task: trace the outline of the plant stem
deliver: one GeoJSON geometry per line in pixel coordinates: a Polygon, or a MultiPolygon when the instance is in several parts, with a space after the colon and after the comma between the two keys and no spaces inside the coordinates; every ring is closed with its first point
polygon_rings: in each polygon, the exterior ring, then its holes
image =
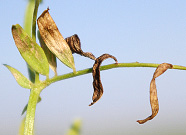
{"type": "MultiPolygon", "coordinates": [[[[31,36],[32,34],[32,21],[33,15],[35,4],[35,0],[29,0],[29,2],[26,9],[24,23],[24,29],[27,33],[27,34],[31,36]]],[[[29,65],[27,65],[28,69],[29,78],[34,84],[35,80],[35,73],[31,68],[29,65]]]]}
{"type": "Polygon", "coordinates": [[[35,84],[39,83],[40,82],[39,77],[39,73],[37,72],[35,72],[35,84]]]}
{"type": "MultiPolygon", "coordinates": [[[[123,63],[113,64],[105,65],[100,67],[100,70],[106,70],[114,68],[125,67],[148,67],[155,68],[160,64],[150,63],[142,63],[135,62],[131,63],[123,63]]],[[[66,74],[58,76],[54,76],[54,77],[48,80],[48,81],[50,84],[55,82],[58,81],[74,77],[90,73],[92,72],[92,68],[88,68],[88,69],[81,70],[76,72],[75,74],[71,72],[71,73],[66,74]]],[[[186,70],[186,67],[177,65],[173,65],[173,68],[172,69],[186,70]]]]}
{"type": "Polygon", "coordinates": [[[36,40],[36,22],[38,9],[40,1],[41,0],[35,0],[35,6],[33,14],[32,25],[32,38],[35,42],[36,40]]]}
{"type": "MultiPolygon", "coordinates": [[[[32,25],[32,38],[36,43],[36,22],[38,9],[40,1],[41,0],[35,0],[35,6],[33,14],[32,25]]],[[[38,83],[39,81],[39,73],[35,72],[35,83],[38,83]]]]}
{"type": "Polygon", "coordinates": [[[42,81],[42,82],[40,81],[39,83],[35,84],[33,88],[31,90],[29,99],[27,109],[26,118],[25,122],[24,135],[33,135],[34,129],[34,124],[35,116],[36,106],[38,102],[40,95],[41,91],[46,87],[49,85],[46,81],[42,81]]]}
{"type": "MultiPolygon", "coordinates": [[[[25,122],[24,135],[33,135],[34,129],[35,112],[37,103],[40,95],[41,90],[45,87],[46,87],[44,84],[44,87],[35,87],[30,91],[30,95],[27,108],[26,118],[25,122]]],[[[32,27],[32,38],[35,42],[36,40],[36,23],[37,13],[40,1],[41,0],[35,0],[35,3],[34,0],[30,0],[28,5],[26,14],[25,19],[25,28],[29,35],[31,35],[31,25],[32,27]],[[31,13],[30,11],[31,8],[31,13]],[[26,20],[29,19],[28,21],[26,20]]],[[[34,81],[35,84],[39,84],[39,73],[37,73],[31,70],[29,66],[28,67],[29,75],[31,80],[34,81]]]]}
{"type": "Polygon", "coordinates": [[[41,91],[36,88],[32,88],[34,89],[31,89],[29,100],[27,110],[25,125],[24,131],[24,135],[33,135],[34,129],[34,124],[35,114],[37,102],[41,91]]]}
{"type": "Polygon", "coordinates": [[[31,29],[32,31],[32,21],[33,15],[35,4],[35,0],[29,0],[25,13],[24,25],[24,29],[27,33],[27,34],[31,36],[32,34],[31,29]]]}

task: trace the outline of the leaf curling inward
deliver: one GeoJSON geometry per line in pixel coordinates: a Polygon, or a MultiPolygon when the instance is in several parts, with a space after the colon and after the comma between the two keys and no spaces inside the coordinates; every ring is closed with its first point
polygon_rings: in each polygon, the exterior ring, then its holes
{"type": "Polygon", "coordinates": [[[145,119],[143,120],[138,120],[136,121],[140,124],[143,124],[148,121],[153,119],[157,114],[159,110],[159,105],[158,101],[157,92],[156,86],[155,79],[156,78],[165,72],[167,69],[172,68],[173,68],[173,65],[168,63],[163,63],[159,65],[155,71],[153,75],[153,77],[150,84],[150,101],[152,113],[152,115],[151,115],[145,119]]]}
{"type": "Polygon", "coordinates": [[[100,66],[103,61],[104,60],[108,58],[111,58],[115,60],[116,64],[118,63],[116,58],[113,56],[109,54],[104,54],[102,55],[96,59],[94,64],[93,67],[92,73],[93,77],[93,85],[94,91],[92,99],[93,101],[89,106],[93,105],[95,103],[102,97],[103,93],[103,88],[100,77],[100,66]]]}
{"type": "Polygon", "coordinates": [[[70,48],[72,52],[72,53],[76,53],[83,56],[87,57],[93,60],[96,60],[96,58],[92,53],[88,52],[83,52],[81,48],[81,43],[79,38],[77,34],[75,34],[71,36],[66,38],[65,39],[70,48]]]}

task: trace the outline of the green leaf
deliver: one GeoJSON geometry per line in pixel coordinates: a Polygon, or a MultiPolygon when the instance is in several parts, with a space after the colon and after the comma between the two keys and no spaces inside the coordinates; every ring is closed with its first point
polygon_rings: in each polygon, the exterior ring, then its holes
{"type": "Polygon", "coordinates": [[[81,120],[77,119],[78,120],[75,120],[73,124],[72,124],[70,129],[69,130],[66,135],[80,135],[81,125],[81,120]]]}
{"type": "Polygon", "coordinates": [[[57,66],[56,57],[48,48],[41,37],[41,36],[38,30],[38,38],[41,46],[44,51],[49,63],[50,68],[52,69],[55,74],[56,75],[57,75],[57,71],[56,70],[57,66]]]}
{"type": "Polygon", "coordinates": [[[40,34],[43,40],[52,53],[55,54],[58,59],[62,62],[69,67],[73,69],[74,72],[76,72],[75,69],[74,59],[71,51],[70,48],[59,31],[54,21],[50,15],[48,11],[50,9],[47,9],[41,14],[37,21],[40,34]]]}
{"type": "Polygon", "coordinates": [[[48,76],[49,72],[49,64],[46,57],[44,52],[40,46],[34,41],[33,40],[23,29],[19,24],[17,24],[12,26],[12,34],[16,45],[20,53],[23,58],[28,64],[29,66],[37,72],[44,75],[48,76]]]}
{"type": "Polygon", "coordinates": [[[14,68],[8,65],[4,64],[4,66],[6,66],[12,74],[16,80],[19,85],[24,88],[31,89],[33,85],[33,83],[27,79],[24,75],[14,68]]]}

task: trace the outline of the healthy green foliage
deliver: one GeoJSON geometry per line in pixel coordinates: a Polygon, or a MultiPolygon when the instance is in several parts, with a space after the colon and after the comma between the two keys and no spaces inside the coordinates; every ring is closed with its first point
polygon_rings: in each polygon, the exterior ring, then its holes
{"type": "Polygon", "coordinates": [[[16,80],[19,85],[24,88],[31,89],[33,87],[33,83],[30,81],[21,73],[16,69],[8,65],[4,64],[4,66],[6,66],[12,74],[16,80]]]}
{"type": "Polygon", "coordinates": [[[49,72],[49,64],[46,57],[44,52],[40,46],[34,41],[33,40],[22,28],[19,24],[17,24],[12,26],[12,34],[16,45],[19,51],[23,58],[28,64],[29,66],[37,72],[44,75],[48,76],[49,72]]]}

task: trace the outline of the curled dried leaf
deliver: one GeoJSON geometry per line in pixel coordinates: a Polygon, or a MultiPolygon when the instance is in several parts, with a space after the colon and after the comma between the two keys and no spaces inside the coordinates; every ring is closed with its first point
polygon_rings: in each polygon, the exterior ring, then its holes
{"type": "Polygon", "coordinates": [[[74,72],[76,72],[75,68],[74,59],[72,55],[72,53],[69,46],[68,45],[59,31],[54,21],[48,11],[50,9],[47,9],[41,14],[37,21],[38,26],[40,34],[43,40],[51,52],[56,55],[57,58],[62,62],[69,67],[73,69],[74,72]]]}
{"type": "Polygon", "coordinates": [[[72,53],[76,53],[89,58],[95,60],[96,60],[96,58],[92,53],[88,52],[83,52],[81,48],[81,43],[79,38],[77,34],[72,35],[74,36],[68,37],[65,39],[70,48],[72,52],[72,53]]]}
{"type": "Polygon", "coordinates": [[[92,70],[93,78],[93,85],[94,91],[92,99],[93,101],[89,106],[93,105],[95,103],[100,99],[103,94],[103,88],[100,77],[100,66],[103,60],[108,59],[106,58],[111,58],[115,60],[116,63],[118,63],[116,58],[113,56],[109,54],[104,54],[102,55],[95,60],[95,62],[93,66],[93,72],[92,70]]]}
{"type": "Polygon", "coordinates": [[[140,124],[143,124],[148,121],[154,118],[157,114],[159,110],[159,105],[158,101],[157,92],[155,80],[155,78],[159,76],[164,73],[167,69],[172,68],[173,68],[172,64],[164,63],[163,63],[159,65],[155,71],[153,75],[153,77],[150,84],[150,101],[152,113],[152,115],[151,115],[145,119],[144,120],[140,120],[136,121],[140,124]]]}

